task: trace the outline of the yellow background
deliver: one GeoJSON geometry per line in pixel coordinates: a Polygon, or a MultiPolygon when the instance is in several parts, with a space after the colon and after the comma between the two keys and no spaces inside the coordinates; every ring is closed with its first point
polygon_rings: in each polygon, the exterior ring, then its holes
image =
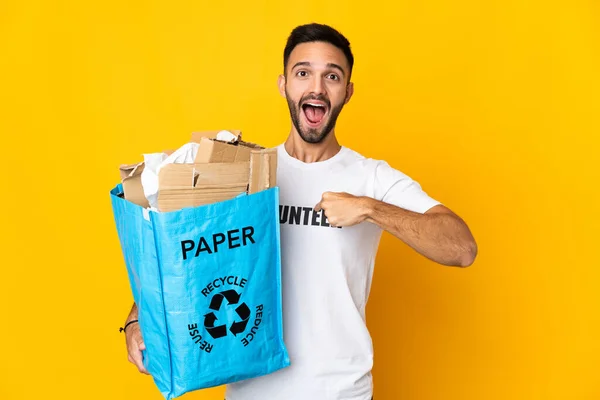
{"type": "MultiPolygon", "coordinates": [[[[479,256],[474,265],[465,270],[436,266],[386,234],[378,257],[373,289],[367,316],[375,347],[375,398],[379,400],[564,399],[600,399],[600,308],[598,245],[598,134],[600,130],[600,3],[592,0],[530,1],[421,0],[328,2],[324,1],[282,2],[30,1],[5,0],[0,3],[0,113],[2,194],[0,308],[0,399],[162,399],[150,378],[139,374],[127,361],[123,335],[118,333],[132,300],[107,194],[118,179],[117,165],[141,159],[141,153],[176,147],[185,142],[193,129],[241,128],[249,140],[273,147],[283,141],[290,129],[288,109],[276,89],[285,39],[295,25],[315,21],[332,24],[349,37],[355,54],[355,96],[341,115],[337,130],[341,143],[371,157],[383,159],[419,181],[426,190],[465,218],[479,243],[479,256]]],[[[187,394],[184,399],[222,399],[223,387],[187,394]]]]}

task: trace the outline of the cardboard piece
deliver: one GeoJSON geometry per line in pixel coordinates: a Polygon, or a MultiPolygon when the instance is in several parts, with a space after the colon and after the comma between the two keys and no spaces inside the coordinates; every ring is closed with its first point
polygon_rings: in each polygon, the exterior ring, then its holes
{"type": "Polygon", "coordinates": [[[158,209],[162,211],[171,211],[187,207],[193,207],[227,200],[246,192],[250,173],[250,162],[236,162],[232,163],[175,164],[167,165],[160,170],[159,175],[158,209]]]}
{"type": "Polygon", "coordinates": [[[242,162],[238,163],[223,163],[185,164],[170,164],[163,167],[159,172],[159,190],[170,189],[185,189],[193,187],[198,188],[208,185],[248,183],[250,162],[242,162]]]}
{"type": "Polygon", "coordinates": [[[264,148],[255,144],[243,141],[241,131],[237,130],[228,131],[238,138],[233,142],[224,142],[215,139],[219,131],[212,131],[196,132],[192,133],[191,141],[201,144],[196,158],[194,163],[216,163],[237,162],[250,161],[250,152],[254,149],[262,149],[264,148]]]}
{"type": "Polygon", "coordinates": [[[124,196],[126,200],[143,207],[149,207],[149,203],[144,194],[141,179],[141,174],[145,166],[144,161],[136,164],[120,165],[120,173],[124,196]]]}
{"type": "Polygon", "coordinates": [[[248,193],[251,194],[276,186],[277,162],[277,149],[273,148],[274,149],[251,150],[250,167],[250,172],[248,193]]]}
{"type": "Polygon", "coordinates": [[[220,163],[243,162],[250,162],[250,152],[252,148],[241,144],[231,144],[204,137],[200,139],[200,146],[194,163],[220,163]]]}

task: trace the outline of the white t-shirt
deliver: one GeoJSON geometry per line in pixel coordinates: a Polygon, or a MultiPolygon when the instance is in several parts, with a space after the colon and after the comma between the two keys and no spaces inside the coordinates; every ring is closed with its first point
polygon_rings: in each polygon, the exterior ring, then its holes
{"type": "Polygon", "coordinates": [[[312,210],[326,191],[345,192],[358,196],[368,196],[416,212],[423,213],[439,203],[428,196],[415,181],[381,161],[366,158],[344,146],[334,157],[321,162],[307,163],[292,158],[281,144],[278,148],[277,182],[280,189],[280,213],[282,264],[282,283],[284,340],[290,357],[290,366],[265,376],[242,381],[227,385],[226,400],[371,400],[373,387],[371,372],[373,364],[373,350],[371,338],[366,325],[365,309],[371,286],[375,258],[382,230],[374,224],[364,222],[355,226],[339,228],[330,227],[322,212],[316,213],[312,210]]]}

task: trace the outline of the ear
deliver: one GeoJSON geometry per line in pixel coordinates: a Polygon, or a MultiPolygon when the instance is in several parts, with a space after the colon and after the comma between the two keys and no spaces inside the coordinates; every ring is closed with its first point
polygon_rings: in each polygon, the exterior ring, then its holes
{"type": "Polygon", "coordinates": [[[346,96],[344,102],[344,104],[347,104],[350,100],[354,92],[354,86],[353,82],[349,82],[346,89],[346,96]]]}
{"type": "Polygon", "coordinates": [[[281,96],[285,98],[286,96],[285,89],[286,79],[284,75],[282,73],[280,76],[279,74],[278,80],[277,82],[279,91],[281,96]]]}

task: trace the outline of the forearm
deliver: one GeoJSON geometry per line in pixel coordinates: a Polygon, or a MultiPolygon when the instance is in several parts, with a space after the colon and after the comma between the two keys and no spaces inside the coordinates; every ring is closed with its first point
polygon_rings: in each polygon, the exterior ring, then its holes
{"type": "Polygon", "coordinates": [[[126,323],[132,320],[134,320],[138,319],[138,309],[136,303],[134,302],[130,312],[126,320],[126,323]]]}
{"type": "Polygon", "coordinates": [[[444,265],[465,267],[471,265],[476,255],[477,249],[474,239],[469,229],[462,219],[453,213],[435,213],[421,214],[406,210],[396,206],[372,199],[367,199],[365,210],[367,214],[366,219],[397,237],[419,253],[432,260],[444,265]]]}

